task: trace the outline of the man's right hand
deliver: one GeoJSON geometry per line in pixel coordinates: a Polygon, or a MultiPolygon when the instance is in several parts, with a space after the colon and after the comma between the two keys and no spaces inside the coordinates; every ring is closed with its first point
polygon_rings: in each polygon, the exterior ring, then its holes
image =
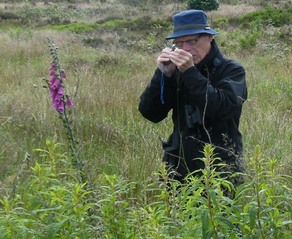
{"type": "Polygon", "coordinates": [[[169,77],[171,76],[175,69],[175,65],[170,61],[170,53],[172,50],[171,48],[167,47],[165,48],[164,48],[159,56],[158,55],[157,62],[158,68],[162,71],[163,71],[164,74],[169,77]]]}

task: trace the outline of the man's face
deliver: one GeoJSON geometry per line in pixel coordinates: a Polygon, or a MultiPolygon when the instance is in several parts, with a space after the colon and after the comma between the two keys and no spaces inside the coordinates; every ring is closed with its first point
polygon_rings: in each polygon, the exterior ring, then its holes
{"type": "Polygon", "coordinates": [[[182,49],[192,54],[194,64],[197,65],[209,52],[211,48],[211,42],[213,39],[212,35],[202,34],[194,34],[196,35],[191,35],[179,37],[177,38],[173,41],[177,48],[182,49]]]}

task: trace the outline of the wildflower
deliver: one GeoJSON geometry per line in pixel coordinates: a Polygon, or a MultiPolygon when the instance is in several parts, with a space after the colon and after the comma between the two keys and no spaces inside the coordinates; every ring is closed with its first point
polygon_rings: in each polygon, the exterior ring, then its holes
{"type": "Polygon", "coordinates": [[[67,96],[67,102],[66,102],[69,108],[73,108],[73,104],[71,98],[67,96]]]}
{"type": "Polygon", "coordinates": [[[82,171],[82,165],[77,152],[77,144],[73,132],[71,121],[66,111],[66,106],[72,109],[73,105],[71,98],[67,95],[65,95],[65,88],[63,80],[67,78],[67,76],[64,71],[60,68],[59,57],[58,59],[57,49],[52,41],[48,39],[50,51],[52,57],[52,61],[50,65],[49,70],[50,80],[47,80],[49,91],[51,98],[53,108],[57,110],[65,126],[68,131],[68,138],[70,142],[70,148],[74,157],[74,165],[77,165],[78,169],[78,177],[80,182],[84,182],[82,171]]]}
{"type": "Polygon", "coordinates": [[[50,76],[56,75],[55,74],[55,70],[54,66],[55,68],[54,64],[51,64],[50,68],[49,69],[50,76]]]}
{"type": "Polygon", "coordinates": [[[65,91],[63,81],[63,79],[66,79],[67,77],[64,70],[60,68],[60,66],[56,48],[54,44],[50,41],[49,40],[50,46],[50,51],[53,59],[50,65],[49,70],[50,79],[48,82],[52,103],[53,108],[57,110],[60,113],[64,114],[65,112],[65,108],[66,104],[69,108],[73,108],[73,104],[71,99],[67,94],[65,100],[65,91]]]}
{"type": "Polygon", "coordinates": [[[59,79],[55,76],[52,76],[50,79],[50,88],[53,90],[55,90],[59,88],[61,83],[59,79]]]}
{"type": "Polygon", "coordinates": [[[66,72],[65,74],[64,70],[61,70],[61,77],[64,79],[68,78],[67,77],[66,72]]]}
{"type": "Polygon", "coordinates": [[[65,105],[63,101],[59,101],[58,105],[57,103],[55,107],[58,112],[63,113],[64,113],[65,109],[65,105]]]}

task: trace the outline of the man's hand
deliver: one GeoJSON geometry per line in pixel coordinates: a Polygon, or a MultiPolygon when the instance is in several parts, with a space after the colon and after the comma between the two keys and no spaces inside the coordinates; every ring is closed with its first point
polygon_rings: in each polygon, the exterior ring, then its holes
{"type": "Polygon", "coordinates": [[[167,47],[165,48],[164,48],[159,56],[158,55],[157,62],[158,68],[162,71],[163,71],[164,74],[169,77],[171,76],[175,69],[175,65],[171,62],[170,58],[170,54],[173,50],[171,48],[167,47]]]}
{"type": "Polygon", "coordinates": [[[174,65],[176,65],[180,72],[184,72],[185,71],[191,67],[194,66],[193,58],[192,54],[182,49],[180,49],[176,48],[175,50],[169,53],[169,58],[174,65]]]}

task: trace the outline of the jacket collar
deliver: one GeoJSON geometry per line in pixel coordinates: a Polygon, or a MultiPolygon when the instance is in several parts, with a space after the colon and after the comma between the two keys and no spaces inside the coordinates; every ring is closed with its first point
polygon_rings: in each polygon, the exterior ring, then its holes
{"type": "Polygon", "coordinates": [[[211,49],[209,53],[205,56],[205,58],[196,65],[196,68],[200,70],[201,72],[206,70],[206,66],[207,67],[209,71],[213,68],[215,64],[213,63],[217,60],[215,59],[222,59],[223,57],[223,56],[219,49],[214,39],[211,43],[211,49]]]}

